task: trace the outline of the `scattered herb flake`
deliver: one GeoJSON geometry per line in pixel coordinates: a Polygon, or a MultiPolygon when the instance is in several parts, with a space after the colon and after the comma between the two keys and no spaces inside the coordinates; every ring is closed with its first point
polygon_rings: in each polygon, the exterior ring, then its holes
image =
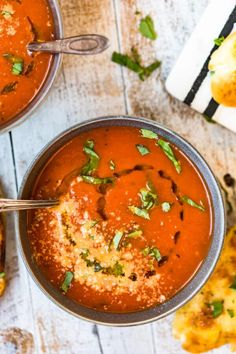
{"type": "Polygon", "coordinates": [[[107,178],[100,178],[98,177],[88,176],[83,175],[81,176],[84,182],[86,183],[98,185],[99,184],[112,184],[114,182],[114,178],[109,177],[107,178]]]}
{"type": "Polygon", "coordinates": [[[227,309],[227,311],[230,317],[233,318],[235,316],[234,312],[235,311],[231,309],[227,309]]]}
{"type": "Polygon", "coordinates": [[[140,21],[139,30],[143,37],[153,40],[156,40],[157,38],[157,34],[155,30],[153,19],[148,15],[140,21]]]}
{"type": "Polygon", "coordinates": [[[141,144],[136,144],[136,147],[139,152],[142,156],[144,156],[150,153],[149,149],[145,146],[141,144]]]}
{"type": "Polygon", "coordinates": [[[210,304],[209,303],[211,310],[212,308],[212,317],[215,318],[219,317],[222,314],[223,310],[223,301],[215,301],[210,304]]]}
{"type": "Polygon", "coordinates": [[[6,60],[12,64],[12,68],[11,70],[12,74],[17,76],[21,74],[22,74],[24,67],[24,60],[22,58],[9,53],[6,53],[2,55],[6,60]]]}
{"type": "Polygon", "coordinates": [[[150,210],[153,206],[157,204],[158,201],[157,194],[152,192],[149,190],[145,188],[142,188],[139,193],[140,198],[142,203],[142,209],[150,210]]]}
{"type": "Polygon", "coordinates": [[[114,239],[113,237],[112,243],[114,247],[115,250],[118,250],[120,245],[120,243],[122,239],[124,233],[121,231],[117,231],[115,234],[114,239]]]}
{"type": "Polygon", "coordinates": [[[223,37],[222,35],[221,37],[214,39],[214,44],[219,47],[220,45],[221,47],[221,45],[225,39],[224,35],[223,37]]]}
{"type": "Polygon", "coordinates": [[[143,231],[141,230],[137,230],[133,231],[131,233],[127,234],[128,239],[129,238],[133,238],[135,239],[141,237],[143,235],[143,231]]]}
{"type": "Polygon", "coordinates": [[[133,49],[132,56],[133,54],[133,58],[127,55],[116,52],[113,52],[112,57],[112,61],[120,65],[125,67],[138,74],[140,79],[143,81],[151,75],[161,64],[161,62],[157,60],[149,66],[145,67],[141,64],[141,58],[136,50],[133,49]]]}
{"type": "Polygon", "coordinates": [[[152,139],[158,139],[158,135],[156,133],[151,131],[152,130],[144,129],[140,129],[141,136],[145,138],[152,139]]]}
{"type": "Polygon", "coordinates": [[[62,291],[66,293],[68,290],[74,277],[74,273],[69,271],[68,272],[67,271],[63,282],[61,286],[62,291]]]}
{"type": "Polygon", "coordinates": [[[113,160],[110,160],[109,162],[109,166],[112,171],[114,171],[116,167],[116,166],[113,160]]]}
{"type": "Polygon", "coordinates": [[[179,161],[177,159],[172,148],[171,149],[170,143],[165,141],[161,139],[159,139],[157,143],[158,146],[162,149],[165,154],[173,164],[178,174],[180,174],[182,169],[181,170],[181,165],[179,161]]]}
{"type": "Polygon", "coordinates": [[[164,212],[169,212],[171,208],[171,203],[167,202],[163,202],[161,205],[163,213],[164,212]]]}
{"type": "Polygon", "coordinates": [[[182,198],[181,196],[181,201],[193,207],[197,208],[202,211],[204,212],[205,210],[205,208],[203,204],[198,204],[187,196],[183,196],[182,198]]]}
{"type": "Polygon", "coordinates": [[[0,272],[0,278],[5,278],[6,275],[5,272],[0,272]]]}
{"type": "Polygon", "coordinates": [[[97,169],[100,159],[100,158],[94,150],[94,141],[92,140],[87,140],[84,145],[83,150],[85,153],[89,158],[89,159],[86,164],[82,167],[81,172],[82,175],[90,175],[97,169]]]}
{"type": "Polygon", "coordinates": [[[162,258],[161,254],[158,248],[156,247],[150,247],[148,246],[142,250],[142,252],[144,256],[148,256],[148,255],[153,258],[158,262],[160,262],[162,258]]]}
{"type": "Polygon", "coordinates": [[[130,206],[128,207],[131,212],[136,215],[145,219],[151,220],[150,219],[149,213],[146,209],[142,209],[138,207],[131,205],[133,206],[130,206]]]}

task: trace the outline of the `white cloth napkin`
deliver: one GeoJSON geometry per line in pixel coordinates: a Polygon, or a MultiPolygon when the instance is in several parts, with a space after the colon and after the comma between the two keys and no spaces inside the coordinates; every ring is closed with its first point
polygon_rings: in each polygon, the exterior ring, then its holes
{"type": "Polygon", "coordinates": [[[212,0],[208,6],[198,24],[184,48],[181,54],[169,76],[166,82],[166,87],[169,93],[190,106],[196,110],[233,131],[236,132],[236,108],[225,107],[216,103],[212,97],[210,85],[210,74],[208,68],[211,54],[218,48],[214,43],[214,39],[222,36],[226,37],[232,32],[236,30],[236,0],[212,0]]]}

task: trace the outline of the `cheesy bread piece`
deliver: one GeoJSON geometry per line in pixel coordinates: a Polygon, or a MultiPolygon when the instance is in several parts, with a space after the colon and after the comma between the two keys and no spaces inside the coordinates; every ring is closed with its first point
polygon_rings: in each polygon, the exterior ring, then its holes
{"type": "Polygon", "coordinates": [[[182,342],[182,347],[186,350],[193,353],[202,353],[221,346],[225,344],[231,344],[231,349],[236,351],[236,226],[229,231],[226,238],[223,250],[218,263],[214,272],[206,284],[196,296],[176,313],[173,323],[173,335],[182,342]]]}
{"type": "Polygon", "coordinates": [[[217,50],[212,54],[211,59],[209,65],[209,69],[212,73],[211,80],[211,89],[213,97],[216,102],[225,106],[236,107],[236,32],[234,32],[225,39],[217,50]]]}

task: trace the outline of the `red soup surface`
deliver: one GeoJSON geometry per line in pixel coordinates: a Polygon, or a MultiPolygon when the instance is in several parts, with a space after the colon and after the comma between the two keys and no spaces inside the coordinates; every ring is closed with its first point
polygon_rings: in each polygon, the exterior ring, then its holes
{"type": "Polygon", "coordinates": [[[60,205],[51,209],[37,210],[28,214],[28,232],[35,260],[47,278],[51,282],[67,296],[84,305],[95,309],[116,312],[128,312],[147,308],[164,302],[172,297],[190,280],[201,264],[207,253],[211,239],[212,210],[207,189],[198,171],[185,155],[174,146],[150,131],[127,127],[98,128],[81,134],[73,139],[52,157],[38,178],[32,197],[39,199],[60,198],[60,205]]]}
{"type": "Polygon", "coordinates": [[[0,94],[0,125],[13,118],[25,108],[37,94],[45,80],[47,76],[52,58],[51,54],[41,53],[30,53],[27,49],[27,45],[32,42],[52,40],[54,37],[54,27],[53,20],[50,8],[46,0],[1,0],[0,3],[0,94]]]}

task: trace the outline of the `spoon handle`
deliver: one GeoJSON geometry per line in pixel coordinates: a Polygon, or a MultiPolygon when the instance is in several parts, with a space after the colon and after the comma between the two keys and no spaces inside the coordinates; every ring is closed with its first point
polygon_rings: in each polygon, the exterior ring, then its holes
{"type": "Polygon", "coordinates": [[[91,35],[83,35],[47,42],[40,43],[36,42],[31,43],[27,46],[29,51],[35,51],[55,53],[75,54],[80,55],[92,55],[100,53],[107,49],[109,45],[109,41],[106,37],[99,35],[93,34],[91,35]]]}
{"type": "Polygon", "coordinates": [[[12,211],[21,210],[26,210],[42,208],[47,208],[55,206],[59,204],[59,200],[22,200],[4,199],[0,199],[0,212],[12,211]]]}

